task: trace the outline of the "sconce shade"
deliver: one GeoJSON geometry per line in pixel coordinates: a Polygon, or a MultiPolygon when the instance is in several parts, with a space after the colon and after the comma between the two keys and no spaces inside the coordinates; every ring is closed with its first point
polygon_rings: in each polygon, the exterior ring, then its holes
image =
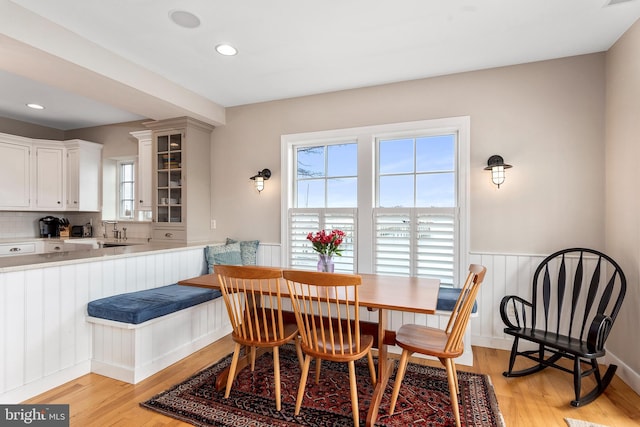
{"type": "Polygon", "coordinates": [[[257,174],[251,177],[250,178],[250,179],[255,181],[255,186],[257,191],[259,192],[263,191],[264,187],[264,181],[269,179],[271,176],[271,172],[270,170],[265,168],[257,173],[257,174]]]}
{"type": "Polygon", "coordinates": [[[487,166],[483,169],[491,171],[491,176],[492,182],[500,189],[500,185],[504,183],[505,179],[505,169],[511,168],[513,166],[508,164],[504,163],[504,159],[499,155],[492,155],[487,162],[487,166]]]}

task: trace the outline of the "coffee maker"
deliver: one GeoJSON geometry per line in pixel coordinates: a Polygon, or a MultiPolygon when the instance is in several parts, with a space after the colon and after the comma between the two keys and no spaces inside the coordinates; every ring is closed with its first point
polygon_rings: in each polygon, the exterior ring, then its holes
{"type": "Polygon", "coordinates": [[[59,237],[59,227],[60,223],[59,219],[52,216],[48,216],[40,218],[39,222],[40,228],[40,238],[46,238],[59,237]]]}

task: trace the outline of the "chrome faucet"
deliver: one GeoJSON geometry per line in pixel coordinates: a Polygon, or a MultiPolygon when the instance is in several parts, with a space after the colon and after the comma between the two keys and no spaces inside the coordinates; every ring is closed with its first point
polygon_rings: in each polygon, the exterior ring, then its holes
{"type": "Polygon", "coordinates": [[[117,228],[117,221],[106,220],[102,221],[102,222],[104,230],[103,237],[104,238],[108,238],[106,224],[113,224],[113,235],[114,239],[119,239],[119,236],[120,232],[117,228]]]}

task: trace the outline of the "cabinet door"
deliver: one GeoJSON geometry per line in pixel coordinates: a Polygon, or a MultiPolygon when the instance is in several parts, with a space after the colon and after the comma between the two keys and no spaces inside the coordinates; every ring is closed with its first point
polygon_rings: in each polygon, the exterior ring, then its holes
{"type": "Polygon", "coordinates": [[[4,162],[0,170],[0,182],[2,186],[2,197],[0,197],[0,209],[26,209],[30,207],[30,147],[29,145],[24,145],[0,142],[0,158],[4,162]]]}
{"type": "Polygon", "coordinates": [[[79,198],[80,160],[80,153],[78,148],[67,149],[67,182],[66,205],[66,210],[79,210],[79,198]]]}
{"type": "Polygon", "coordinates": [[[182,225],[183,221],[183,208],[182,204],[183,198],[183,133],[178,131],[157,134],[155,138],[155,147],[156,151],[155,164],[156,178],[155,185],[156,194],[155,201],[155,223],[164,224],[182,225]]]}
{"type": "Polygon", "coordinates": [[[63,210],[63,148],[36,147],[36,202],[35,207],[39,209],[44,209],[63,210]]]}
{"type": "Polygon", "coordinates": [[[138,209],[150,211],[153,205],[152,200],[152,160],[153,156],[152,151],[152,141],[150,138],[147,140],[140,140],[138,147],[138,175],[137,179],[138,185],[138,209]]]}
{"type": "Polygon", "coordinates": [[[102,164],[101,155],[102,145],[79,140],[72,140],[66,149],[66,210],[89,211],[100,211],[100,186],[102,170],[102,164]]]}

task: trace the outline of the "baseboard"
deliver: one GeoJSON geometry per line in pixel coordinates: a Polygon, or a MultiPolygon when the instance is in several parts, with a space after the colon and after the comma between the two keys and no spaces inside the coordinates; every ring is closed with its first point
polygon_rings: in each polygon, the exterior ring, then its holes
{"type": "Polygon", "coordinates": [[[148,363],[134,368],[96,360],[91,360],[91,372],[132,384],[136,384],[201,349],[227,335],[231,332],[231,326],[227,325],[182,346],[174,349],[171,352],[164,354],[148,363]]]}
{"type": "Polygon", "coordinates": [[[81,363],[29,383],[0,395],[0,402],[7,404],[17,404],[43,393],[49,390],[62,385],[79,377],[90,373],[92,369],[88,360],[81,363]]]}
{"type": "Polygon", "coordinates": [[[607,353],[604,359],[606,364],[613,364],[617,365],[616,375],[617,375],[638,394],[640,395],[640,373],[636,372],[614,354],[607,349],[607,353]]]}

